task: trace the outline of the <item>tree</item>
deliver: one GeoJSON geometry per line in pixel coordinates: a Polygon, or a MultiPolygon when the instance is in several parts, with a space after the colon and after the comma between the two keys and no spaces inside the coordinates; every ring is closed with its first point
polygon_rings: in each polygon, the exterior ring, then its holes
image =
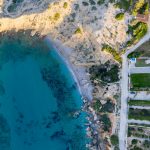
{"type": "Polygon", "coordinates": [[[119,144],[118,136],[114,134],[113,134],[110,139],[111,140],[111,144],[115,146],[119,144]]]}
{"type": "Polygon", "coordinates": [[[64,2],[63,8],[67,9],[66,8],[68,7],[68,3],[66,2],[64,2]]]}
{"type": "Polygon", "coordinates": [[[60,14],[59,13],[55,13],[54,18],[55,22],[56,21],[60,18],[60,14]]]}
{"type": "Polygon", "coordinates": [[[123,20],[124,18],[124,13],[120,13],[116,15],[115,18],[117,20],[123,20]]]}
{"type": "Polygon", "coordinates": [[[133,139],[132,142],[133,145],[137,144],[138,140],[137,139],[133,139]]]}

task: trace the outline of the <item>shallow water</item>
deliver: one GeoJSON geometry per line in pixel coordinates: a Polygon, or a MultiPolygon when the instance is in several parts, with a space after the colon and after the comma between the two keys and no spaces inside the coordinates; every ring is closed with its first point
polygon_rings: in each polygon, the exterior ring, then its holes
{"type": "Polygon", "coordinates": [[[0,48],[0,150],[86,150],[85,145],[87,141],[86,136],[84,123],[86,114],[81,111],[82,102],[81,97],[76,84],[72,76],[64,62],[52,47],[42,46],[47,43],[42,42],[38,42],[32,46],[26,42],[15,38],[13,39],[5,37],[1,43],[0,48]]]}

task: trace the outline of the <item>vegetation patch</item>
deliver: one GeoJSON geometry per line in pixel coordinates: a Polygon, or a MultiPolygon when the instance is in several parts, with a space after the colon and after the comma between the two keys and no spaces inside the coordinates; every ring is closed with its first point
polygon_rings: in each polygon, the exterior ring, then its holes
{"type": "Polygon", "coordinates": [[[127,33],[130,34],[131,34],[132,37],[131,40],[130,39],[127,43],[127,46],[131,46],[131,45],[136,43],[143,37],[144,37],[148,30],[148,25],[147,24],[142,22],[139,22],[134,25],[130,25],[129,24],[127,33]]]}
{"type": "Polygon", "coordinates": [[[150,47],[149,49],[150,45],[150,40],[144,43],[139,47],[137,48],[135,52],[141,53],[140,54],[140,56],[145,57],[150,57],[150,47]]]}
{"type": "Polygon", "coordinates": [[[133,90],[137,91],[142,90],[142,88],[146,90],[147,89],[148,90],[150,86],[150,81],[149,83],[150,79],[150,74],[146,73],[141,73],[139,74],[131,74],[131,81],[132,87],[131,85],[131,90],[133,90]]]}
{"type": "Polygon", "coordinates": [[[149,101],[147,100],[131,100],[127,102],[129,103],[128,104],[131,106],[150,106],[150,99],[149,101]]]}
{"type": "Polygon", "coordinates": [[[107,100],[107,102],[106,103],[102,105],[101,112],[104,112],[113,113],[113,112],[115,108],[115,104],[111,101],[113,100],[107,100]]]}
{"type": "Polygon", "coordinates": [[[138,58],[142,55],[142,51],[135,51],[131,53],[127,56],[130,60],[130,58],[138,58]]]}
{"type": "Polygon", "coordinates": [[[132,13],[135,17],[138,13],[141,14],[148,14],[149,8],[149,3],[144,0],[138,0],[135,4],[133,11],[132,9],[132,13]]]}
{"type": "Polygon", "coordinates": [[[119,81],[119,68],[117,64],[110,65],[110,62],[109,61],[104,64],[100,65],[96,65],[92,66],[89,70],[91,80],[96,80],[107,83],[111,83],[119,81]]]}
{"type": "Polygon", "coordinates": [[[117,135],[113,134],[110,139],[111,140],[111,144],[115,146],[119,144],[119,140],[117,135]]]}
{"type": "Polygon", "coordinates": [[[117,20],[123,20],[124,18],[124,13],[120,13],[116,15],[115,18],[117,20]]]}
{"type": "Polygon", "coordinates": [[[100,122],[101,120],[103,130],[109,132],[111,127],[111,122],[107,114],[103,114],[102,116],[101,114],[100,122]]]}
{"type": "Polygon", "coordinates": [[[132,0],[122,0],[118,1],[115,5],[115,7],[122,9],[126,10],[125,11],[129,10],[130,6],[132,6],[132,0]]]}
{"type": "Polygon", "coordinates": [[[147,63],[145,62],[149,60],[147,59],[136,59],[136,63],[135,66],[138,67],[149,67],[150,65],[150,63],[147,63]]]}
{"type": "Polygon", "coordinates": [[[66,2],[64,2],[63,7],[64,8],[66,9],[68,7],[68,3],[66,2]]]}
{"type": "Polygon", "coordinates": [[[97,99],[93,104],[93,108],[96,112],[100,112],[102,105],[100,101],[100,100],[97,99]]]}
{"type": "Polygon", "coordinates": [[[146,120],[150,121],[150,110],[144,109],[136,109],[130,108],[129,110],[129,114],[128,115],[129,119],[142,120],[146,120]]]}
{"type": "Polygon", "coordinates": [[[105,0],[98,0],[97,4],[100,5],[104,4],[105,2],[105,0]]]}
{"type": "Polygon", "coordinates": [[[113,100],[108,99],[105,104],[100,104],[102,103],[98,100],[97,100],[93,103],[93,107],[96,112],[103,113],[107,113],[105,112],[109,113],[113,113],[113,112],[115,108],[115,104],[111,101],[113,100]]]}
{"type": "Polygon", "coordinates": [[[120,63],[122,62],[122,60],[119,52],[116,51],[118,50],[116,50],[110,46],[106,44],[103,44],[102,51],[105,51],[112,55],[115,60],[120,63]]]}
{"type": "Polygon", "coordinates": [[[54,18],[52,18],[56,21],[60,19],[60,13],[55,13],[54,18]]]}
{"type": "Polygon", "coordinates": [[[80,28],[78,27],[75,31],[74,33],[77,34],[82,34],[82,32],[80,28]]]}

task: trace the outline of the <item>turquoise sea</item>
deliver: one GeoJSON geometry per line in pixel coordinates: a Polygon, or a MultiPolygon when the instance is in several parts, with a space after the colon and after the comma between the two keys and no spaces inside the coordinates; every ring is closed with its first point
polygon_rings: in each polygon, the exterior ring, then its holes
{"type": "Polygon", "coordinates": [[[41,39],[28,37],[28,36],[21,33],[7,36],[1,37],[0,46],[0,150],[85,150],[87,141],[86,133],[84,124],[87,121],[85,120],[86,114],[81,111],[82,103],[81,97],[77,85],[72,76],[65,63],[57,53],[52,45],[49,45],[41,39]]]}

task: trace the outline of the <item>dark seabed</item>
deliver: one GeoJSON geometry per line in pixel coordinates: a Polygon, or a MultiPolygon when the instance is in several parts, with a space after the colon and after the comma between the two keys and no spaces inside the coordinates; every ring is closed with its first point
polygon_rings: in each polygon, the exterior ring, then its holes
{"type": "Polygon", "coordinates": [[[86,150],[86,144],[88,140],[86,136],[85,125],[84,127],[86,114],[81,111],[82,102],[80,93],[74,80],[70,72],[64,62],[56,52],[53,47],[48,47],[44,41],[35,36],[30,38],[28,31],[25,35],[22,31],[17,33],[12,33],[2,36],[1,35],[0,48],[0,150],[86,150]]]}

